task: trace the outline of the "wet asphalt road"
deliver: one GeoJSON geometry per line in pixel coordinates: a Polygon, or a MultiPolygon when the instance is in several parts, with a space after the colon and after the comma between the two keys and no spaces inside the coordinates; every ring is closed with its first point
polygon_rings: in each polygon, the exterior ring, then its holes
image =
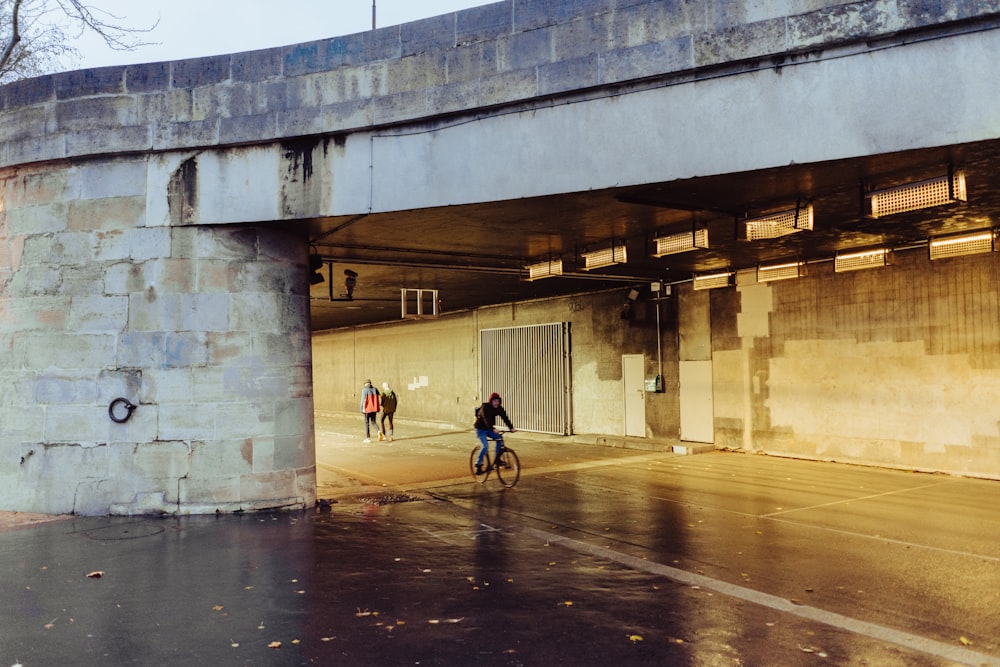
{"type": "Polygon", "coordinates": [[[187,518],[76,518],[0,533],[0,665],[198,665],[935,665],[1000,663],[1000,483],[727,453],[686,456],[602,448],[517,433],[509,438],[526,467],[516,490],[472,483],[467,470],[473,435],[398,425],[394,443],[362,443],[352,431],[361,419],[320,419],[317,425],[320,497],[336,500],[330,511],[187,518]]]}

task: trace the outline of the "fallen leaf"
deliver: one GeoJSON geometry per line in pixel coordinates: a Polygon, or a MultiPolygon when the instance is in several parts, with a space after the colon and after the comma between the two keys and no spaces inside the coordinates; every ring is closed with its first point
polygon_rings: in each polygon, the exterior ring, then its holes
{"type": "Polygon", "coordinates": [[[566,606],[572,606],[573,604],[573,602],[571,601],[565,601],[563,604],[566,606]]]}
{"type": "Polygon", "coordinates": [[[85,575],[89,578],[100,578],[104,576],[104,571],[93,571],[85,575]]]}
{"type": "Polygon", "coordinates": [[[214,611],[220,611],[224,609],[224,606],[220,605],[216,605],[212,607],[213,612],[214,611]]]}
{"type": "Polygon", "coordinates": [[[643,641],[643,637],[641,635],[633,634],[629,636],[630,641],[634,642],[638,642],[643,641]]]}
{"type": "Polygon", "coordinates": [[[973,642],[964,636],[960,636],[959,640],[962,644],[968,646],[968,645],[972,645],[973,642]]]}
{"type": "Polygon", "coordinates": [[[282,644],[280,641],[273,641],[268,644],[268,648],[276,649],[281,648],[282,644]]]}

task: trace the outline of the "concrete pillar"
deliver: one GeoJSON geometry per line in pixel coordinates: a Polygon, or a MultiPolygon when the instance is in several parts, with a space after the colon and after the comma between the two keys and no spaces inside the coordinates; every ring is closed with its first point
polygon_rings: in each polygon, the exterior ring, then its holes
{"type": "Polygon", "coordinates": [[[126,159],[0,172],[0,509],[19,511],[86,514],[195,513],[311,506],[315,499],[315,464],[306,239],[292,232],[250,225],[147,226],[147,161],[126,159]],[[127,422],[111,420],[109,405],[119,397],[136,406],[127,422]]]}

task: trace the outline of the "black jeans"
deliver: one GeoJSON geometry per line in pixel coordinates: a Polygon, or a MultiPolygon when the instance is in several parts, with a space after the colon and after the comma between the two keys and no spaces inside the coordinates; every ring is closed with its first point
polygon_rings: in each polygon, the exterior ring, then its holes
{"type": "Polygon", "coordinates": [[[383,412],[380,419],[380,430],[382,433],[390,436],[393,435],[394,430],[394,426],[393,421],[394,412],[383,412]],[[390,431],[386,432],[385,427],[385,423],[388,418],[389,430],[390,431]]]}

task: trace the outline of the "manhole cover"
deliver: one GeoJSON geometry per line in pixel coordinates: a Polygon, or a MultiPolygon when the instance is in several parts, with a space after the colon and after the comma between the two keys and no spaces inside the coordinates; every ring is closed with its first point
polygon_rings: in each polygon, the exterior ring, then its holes
{"type": "Polygon", "coordinates": [[[137,539],[154,535],[164,532],[164,528],[158,525],[144,522],[133,522],[107,526],[80,531],[76,534],[95,540],[106,541],[137,539]]]}
{"type": "Polygon", "coordinates": [[[403,494],[384,494],[375,496],[363,496],[358,498],[359,502],[366,505],[384,505],[409,502],[417,500],[416,498],[403,494]]]}

